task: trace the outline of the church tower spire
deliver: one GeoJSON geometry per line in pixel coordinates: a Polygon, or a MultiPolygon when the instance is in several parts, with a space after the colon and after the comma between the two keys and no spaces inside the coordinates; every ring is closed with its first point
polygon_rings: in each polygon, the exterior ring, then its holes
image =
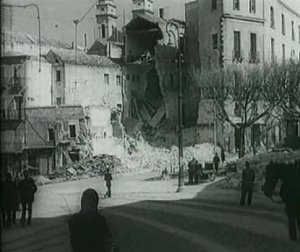
{"type": "Polygon", "coordinates": [[[117,32],[117,27],[116,22],[117,18],[116,11],[116,7],[115,0],[98,0],[97,7],[97,12],[96,16],[97,24],[97,35],[98,39],[106,40],[107,39],[117,32]]]}

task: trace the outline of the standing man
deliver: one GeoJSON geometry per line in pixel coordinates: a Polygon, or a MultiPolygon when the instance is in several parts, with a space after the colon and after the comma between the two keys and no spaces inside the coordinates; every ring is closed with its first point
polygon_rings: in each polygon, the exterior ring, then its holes
{"type": "Polygon", "coordinates": [[[219,163],[220,165],[220,159],[217,153],[215,153],[215,155],[213,159],[213,162],[216,173],[218,173],[219,163]]]}
{"type": "Polygon", "coordinates": [[[106,181],[107,191],[106,193],[107,197],[111,198],[111,186],[112,176],[110,172],[109,173],[109,169],[108,167],[104,176],[104,180],[106,181]]]}
{"type": "Polygon", "coordinates": [[[246,169],[243,170],[242,175],[242,189],[240,202],[240,206],[246,205],[245,204],[245,200],[247,195],[247,204],[251,206],[252,200],[253,187],[255,179],[255,174],[254,170],[250,168],[250,165],[248,161],[247,160],[245,164],[246,168],[246,169]]]}
{"type": "Polygon", "coordinates": [[[221,157],[222,165],[225,161],[225,153],[224,148],[221,148],[221,157]]]}
{"type": "Polygon", "coordinates": [[[2,185],[1,192],[2,193],[1,197],[2,215],[3,227],[7,229],[9,229],[11,225],[13,218],[13,212],[15,204],[16,199],[15,198],[15,193],[16,191],[15,186],[12,180],[12,177],[10,173],[6,173],[5,178],[5,180],[2,185]]]}
{"type": "Polygon", "coordinates": [[[34,195],[37,190],[37,187],[34,182],[32,178],[29,177],[29,174],[27,170],[23,171],[24,178],[20,183],[20,199],[22,207],[21,225],[24,227],[26,218],[26,209],[28,210],[28,214],[27,225],[31,225],[32,209],[32,204],[34,201],[34,195]]]}

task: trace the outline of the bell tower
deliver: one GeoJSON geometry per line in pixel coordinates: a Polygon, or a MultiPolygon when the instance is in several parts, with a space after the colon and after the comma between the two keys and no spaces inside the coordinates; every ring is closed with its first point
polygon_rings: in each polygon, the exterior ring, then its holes
{"type": "Polygon", "coordinates": [[[100,39],[105,40],[117,32],[117,27],[116,22],[117,18],[116,11],[116,7],[115,0],[98,0],[97,7],[97,12],[96,16],[97,24],[97,38],[100,39]]]}
{"type": "Polygon", "coordinates": [[[152,15],[154,14],[153,9],[153,4],[154,0],[133,0],[133,11],[132,9],[133,18],[138,14],[148,14],[152,15]]]}

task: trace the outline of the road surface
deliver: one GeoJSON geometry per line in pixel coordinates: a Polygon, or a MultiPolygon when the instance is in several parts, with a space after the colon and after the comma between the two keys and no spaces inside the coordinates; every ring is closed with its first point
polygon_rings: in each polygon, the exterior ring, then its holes
{"type": "MultiPolygon", "coordinates": [[[[101,201],[102,212],[106,217],[112,232],[122,251],[127,252],[137,251],[162,252],[168,251],[177,252],[199,251],[204,252],[224,251],[267,252],[300,251],[300,243],[292,243],[288,241],[287,225],[282,205],[269,202],[263,195],[255,194],[253,206],[240,208],[237,204],[240,192],[221,190],[214,185],[206,187],[202,185],[186,187],[182,195],[171,192],[176,189],[176,181],[146,181],[133,178],[123,180],[121,184],[131,188],[127,190],[115,190],[114,198],[101,201]],[[134,191],[134,185],[142,190],[134,191]]],[[[3,233],[3,251],[29,252],[40,251],[71,251],[67,223],[69,215],[48,217],[45,215],[53,215],[75,209],[70,199],[75,195],[74,184],[79,192],[85,186],[97,187],[94,180],[88,180],[62,185],[51,186],[40,189],[40,196],[48,191],[50,200],[55,201],[55,190],[57,198],[63,193],[66,201],[61,206],[57,205],[51,209],[44,209],[44,217],[41,209],[35,208],[36,216],[31,227],[22,228],[18,226],[3,233]]]]}

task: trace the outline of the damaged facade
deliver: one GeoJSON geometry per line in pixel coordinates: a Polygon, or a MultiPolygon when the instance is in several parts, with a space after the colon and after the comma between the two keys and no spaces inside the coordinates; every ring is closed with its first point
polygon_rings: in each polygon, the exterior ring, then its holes
{"type": "MultiPolygon", "coordinates": [[[[162,17],[153,16],[152,1],[133,1],[134,5],[133,12],[133,18],[125,27],[125,70],[124,74],[125,78],[125,95],[123,121],[127,133],[135,135],[140,133],[150,142],[167,146],[177,144],[178,116],[178,82],[179,78],[178,67],[178,41],[180,40],[176,27],[170,25],[171,32],[167,30],[167,21],[162,17]]],[[[184,101],[183,116],[184,125],[186,129],[196,124],[198,110],[194,106],[199,100],[199,90],[189,84],[185,75],[182,79],[183,87],[183,99],[184,101]]],[[[179,32],[184,32],[185,28],[184,22],[172,20],[178,28],[179,32]]],[[[194,139],[187,137],[185,141],[194,143],[194,139]]],[[[182,67],[185,68],[184,62],[182,67]]]]}
{"type": "Polygon", "coordinates": [[[12,171],[18,169],[21,164],[26,164],[39,174],[45,174],[52,173],[60,167],[89,155],[103,154],[109,151],[102,146],[107,142],[113,142],[115,138],[123,138],[123,132],[120,121],[122,109],[122,76],[121,67],[105,56],[91,55],[78,51],[76,58],[74,51],[60,48],[53,48],[41,59],[41,71],[39,71],[39,57],[30,55],[13,55],[17,53],[6,52],[6,56],[2,56],[1,63],[1,145],[2,169],[12,171]]]}

